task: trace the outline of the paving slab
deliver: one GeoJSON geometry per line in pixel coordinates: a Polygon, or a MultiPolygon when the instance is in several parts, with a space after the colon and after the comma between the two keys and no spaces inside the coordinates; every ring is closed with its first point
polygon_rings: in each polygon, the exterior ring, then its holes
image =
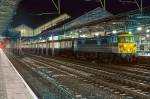
{"type": "Polygon", "coordinates": [[[37,97],[31,89],[24,80],[18,72],[14,67],[5,54],[1,48],[0,50],[0,99],[38,99],[37,97]]]}

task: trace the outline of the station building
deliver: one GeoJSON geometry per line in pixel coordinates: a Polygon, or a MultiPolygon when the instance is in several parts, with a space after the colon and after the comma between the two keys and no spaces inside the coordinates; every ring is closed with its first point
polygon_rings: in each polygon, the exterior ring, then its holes
{"type": "Polygon", "coordinates": [[[50,28],[51,28],[66,20],[70,18],[70,17],[72,17],[67,14],[63,14],[46,23],[34,29],[24,24],[20,25],[13,29],[14,32],[21,33],[21,36],[24,37],[30,37],[35,36],[49,29],[50,28]]]}

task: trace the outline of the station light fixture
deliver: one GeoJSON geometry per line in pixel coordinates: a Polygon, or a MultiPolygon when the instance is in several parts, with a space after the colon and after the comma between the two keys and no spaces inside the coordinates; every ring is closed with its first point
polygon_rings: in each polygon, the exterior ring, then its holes
{"type": "Polygon", "coordinates": [[[148,34],[150,31],[148,28],[146,31],[148,34]]]}
{"type": "Polygon", "coordinates": [[[111,23],[114,24],[116,24],[116,22],[111,23]]]}
{"type": "Polygon", "coordinates": [[[45,42],[47,40],[42,40],[42,42],[45,42]]]}
{"type": "Polygon", "coordinates": [[[137,30],[140,31],[142,30],[142,27],[137,27],[137,30]]]}
{"type": "Polygon", "coordinates": [[[21,33],[24,33],[25,31],[25,29],[23,29],[22,28],[21,33]]]}
{"type": "Polygon", "coordinates": [[[98,26],[96,26],[96,29],[98,29],[98,26]]]}
{"type": "Polygon", "coordinates": [[[83,38],[87,36],[83,34],[84,35],[81,35],[79,36],[83,38]]]}
{"type": "Polygon", "coordinates": [[[130,32],[129,30],[129,34],[132,34],[131,30],[130,32]]]}
{"type": "Polygon", "coordinates": [[[142,37],[141,40],[145,40],[145,37],[142,37]]]}
{"type": "Polygon", "coordinates": [[[99,36],[99,33],[95,33],[95,36],[99,36]]]}
{"type": "Polygon", "coordinates": [[[115,30],[113,30],[112,33],[115,34],[118,32],[115,30]]]}
{"type": "Polygon", "coordinates": [[[81,33],[83,31],[80,30],[79,32],[81,33]]]}
{"type": "Polygon", "coordinates": [[[147,33],[146,37],[150,37],[149,33],[148,35],[147,33]]]}
{"type": "Polygon", "coordinates": [[[48,39],[51,40],[52,40],[52,39],[51,35],[48,39]]]}

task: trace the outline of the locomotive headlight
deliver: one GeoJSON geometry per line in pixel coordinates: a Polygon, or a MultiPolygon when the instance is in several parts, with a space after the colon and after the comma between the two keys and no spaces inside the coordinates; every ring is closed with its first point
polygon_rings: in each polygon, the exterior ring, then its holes
{"type": "Polygon", "coordinates": [[[130,49],[128,49],[128,52],[130,52],[130,49]]]}
{"type": "Polygon", "coordinates": [[[127,47],[125,43],[124,45],[125,49],[127,47]]]}

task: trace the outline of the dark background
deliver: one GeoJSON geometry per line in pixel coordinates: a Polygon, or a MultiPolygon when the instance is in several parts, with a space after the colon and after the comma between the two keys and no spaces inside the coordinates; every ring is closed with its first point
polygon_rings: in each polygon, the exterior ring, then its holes
{"type": "MultiPolygon", "coordinates": [[[[25,24],[33,28],[35,28],[40,25],[60,15],[56,14],[48,15],[38,15],[36,14],[45,13],[49,13],[57,11],[53,4],[51,0],[22,0],[19,5],[17,9],[16,14],[13,19],[13,21],[11,24],[12,27],[15,27],[21,24],[25,24]]],[[[61,0],[61,14],[66,13],[72,16],[72,18],[75,18],[95,8],[100,6],[100,3],[97,1],[99,0],[61,0]]],[[[112,14],[116,14],[129,11],[132,10],[137,9],[137,6],[134,4],[122,3],[118,1],[120,0],[106,0],[106,7],[107,11],[111,12],[112,14]]],[[[143,6],[145,7],[150,6],[150,0],[143,0],[143,6]]],[[[53,0],[56,1],[58,0],[53,0]]]]}

